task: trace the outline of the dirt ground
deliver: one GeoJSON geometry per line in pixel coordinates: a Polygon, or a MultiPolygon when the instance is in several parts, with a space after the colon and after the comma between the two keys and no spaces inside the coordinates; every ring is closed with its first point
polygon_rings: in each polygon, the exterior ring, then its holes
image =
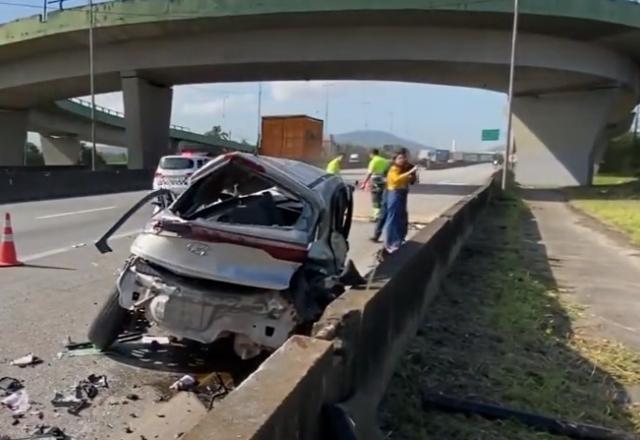
{"type": "Polygon", "coordinates": [[[420,396],[423,391],[441,392],[452,396],[505,405],[517,409],[581,422],[601,425],[630,433],[640,433],[640,408],[633,403],[630,395],[640,381],[640,358],[637,353],[612,340],[604,339],[593,327],[580,325],[585,309],[555,281],[551,268],[557,261],[547,254],[535,220],[529,208],[518,197],[507,197],[493,202],[461,254],[441,293],[432,304],[426,320],[400,362],[379,410],[380,426],[388,439],[553,439],[561,437],[535,431],[519,423],[490,421],[476,416],[451,415],[423,407],[420,396]]]}

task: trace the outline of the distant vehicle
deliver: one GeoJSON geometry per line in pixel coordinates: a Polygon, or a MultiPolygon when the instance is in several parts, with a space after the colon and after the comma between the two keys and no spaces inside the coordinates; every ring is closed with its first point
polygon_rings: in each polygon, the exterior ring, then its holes
{"type": "MultiPolygon", "coordinates": [[[[243,359],[254,357],[262,351],[275,351],[297,327],[311,324],[320,316],[327,305],[348,286],[364,281],[347,259],[353,207],[352,188],[338,176],[326,174],[324,170],[298,161],[239,153],[220,155],[195,174],[188,189],[155,215],[132,244],[131,253],[106,303],[89,330],[89,338],[99,349],[107,349],[132,322],[154,325],[176,337],[207,344],[226,337],[232,338],[236,354],[243,359]]],[[[106,240],[134,213],[152,199],[166,195],[165,189],[147,195],[125,214],[95,245],[102,253],[111,251],[106,240]]]]}
{"type": "Polygon", "coordinates": [[[355,153],[354,154],[350,154],[348,159],[348,163],[352,164],[356,164],[360,162],[360,158],[359,154],[355,153]]]}
{"type": "Polygon", "coordinates": [[[449,150],[437,149],[434,154],[435,155],[434,160],[435,162],[442,163],[446,163],[449,161],[450,157],[450,152],[449,150]]]}
{"type": "Polygon", "coordinates": [[[189,184],[189,179],[196,171],[204,166],[210,159],[210,158],[203,154],[184,153],[180,155],[163,156],[160,160],[154,176],[153,185],[153,190],[162,189],[167,189],[178,195],[185,191],[189,184]]]}

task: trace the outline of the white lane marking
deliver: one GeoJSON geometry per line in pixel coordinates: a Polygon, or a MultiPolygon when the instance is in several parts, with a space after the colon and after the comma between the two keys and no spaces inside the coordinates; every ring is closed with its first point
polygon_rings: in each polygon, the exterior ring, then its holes
{"type": "MultiPolygon", "coordinates": [[[[20,258],[21,261],[27,262],[63,253],[73,250],[77,249],[74,244],[71,246],[63,247],[42,252],[30,255],[20,258]]],[[[132,231],[126,232],[112,236],[109,240],[116,240],[136,235],[141,232],[141,229],[132,231]]]]}
{"type": "Polygon", "coordinates": [[[438,185],[442,185],[459,186],[474,185],[471,183],[462,182],[458,182],[446,180],[444,181],[439,181],[434,184],[438,185]]]}
{"type": "Polygon", "coordinates": [[[117,208],[116,206],[109,206],[105,207],[83,210],[78,211],[66,212],[36,217],[37,220],[49,219],[67,216],[85,214],[95,212],[110,210],[117,208]]]}

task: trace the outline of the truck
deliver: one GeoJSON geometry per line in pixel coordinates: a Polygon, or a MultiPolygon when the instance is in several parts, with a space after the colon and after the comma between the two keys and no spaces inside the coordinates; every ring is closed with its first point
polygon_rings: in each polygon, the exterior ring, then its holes
{"type": "Polygon", "coordinates": [[[262,127],[259,151],[261,155],[298,160],[317,165],[323,162],[324,158],[323,141],[323,121],[304,115],[284,115],[282,116],[266,116],[262,118],[262,127]]]}
{"type": "Polygon", "coordinates": [[[446,163],[449,161],[450,157],[450,150],[438,149],[435,152],[434,156],[434,161],[438,163],[446,163]]]}

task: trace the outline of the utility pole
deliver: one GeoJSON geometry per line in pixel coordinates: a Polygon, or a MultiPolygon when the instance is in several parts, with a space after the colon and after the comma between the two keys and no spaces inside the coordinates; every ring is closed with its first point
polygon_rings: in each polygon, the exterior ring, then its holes
{"type": "Polygon", "coordinates": [[[329,99],[330,101],[329,89],[331,86],[331,84],[326,84],[324,85],[325,89],[325,110],[324,123],[323,125],[325,133],[323,135],[323,140],[329,138],[329,99]]]}
{"type": "Polygon", "coordinates": [[[635,112],[634,133],[633,137],[634,141],[634,146],[637,147],[638,145],[638,140],[639,120],[639,116],[640,106],[637,106],[635,112]]]}
{"type": "Polygon", "coordinates": [[[92,146],[91,163],[92,172],[96,170],[96,132],[95,109],[96,108],[95,101],[95,81],[94,58],[94,9],[93,0],[89,0],[90,15],[89,26],[89,51],[90,83],[91,105],[91,142],[92,146]]]}
{"type": "Polygon", "coordinates": [[[514,0],[513,7],[513,25],[511,49],[508,94],[508,104],[507,115],[508,119],[507,124],[507,134],[504,158],[501,187],[503,191],[506,189],[507,183],[507,176],[510,165],[510,157],[512,149],[512,126],[513,96],[515,69],[515,62],[518,26],[519,4],[519,0],[514,0]]]}
{"type": "Polygon", "coordinates": [[[365,130],[368,130],[369,126],[368,113],[369,105],[372,103],[369,101],[365,101],[363,102],[364,110],[364,120],[365,130]]]}
{"type": "Polygon", "coordinates": [[[225,119],[225,113],[226,101],[228,97],[228,95],[226,95],[223,97],[222,106],[222,125],[224,129],[225,119]]]}

